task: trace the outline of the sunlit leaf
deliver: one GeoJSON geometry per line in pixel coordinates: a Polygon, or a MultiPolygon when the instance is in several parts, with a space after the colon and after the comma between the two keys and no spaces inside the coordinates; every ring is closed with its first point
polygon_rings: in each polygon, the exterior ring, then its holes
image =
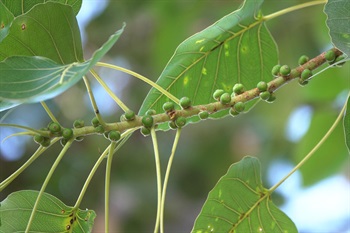
{"type": "Polygon", "coordinates": [[[1,76],[0,83],[0,111],[10,108],[11,107],[11,103],[16,104],[42,101],[56,96],[68,89],[80,80],[109,50],[116,42],[123,31],[123,27],[110,37],[108,41],[98,50],[93,55],[91,59],[81,63],[77,62],[65,65],[60,65],[49,59],[41,57],[25,57],[21,56],[15,57],[11,57],[0,63],[1,76]]]}
{"type": "Polygon", "coordinates": [[[14,17],[10,11],[5,7],[1,1],[0,2],[0,42],[5,38],[8,33],[8,31],[12,22],[14,18],[14,17]]]}
{"type": "Polygon", "coordinates": [[[345,136],[345,139],[348,150],[350,153],[350,97],[349,95],[347,102],[346,112],[344,116],[343,124],[345,136]]]}
{"type": "Polygon", "coordinates": [[[32,7],[38,4],[48,2],[56,2],[67,5],[71,6],[73,10],[75,15],[77,15],[80,9],[82,4],[82,0],[33,0],[20,0],[22,1],[16,0],[1,0],[1,1],[9,10],[14,16],[18,16],[24,14],[29,11],[32,7]]]}
{"type": "Polygon", "coordinates": [[[260,164],[257,158],[249,157],[245,157],[239,162],[232,165],[227,172],[218,182],[210,192],[206,201],[199,215],[196,220],[192,233],[199,233],[232,232],[238,233],[257,232],[287,232],[292,233],[297,231],[295,224],[280,210],[274,205],[267,190],[263,187],[260,175],[260,164]]]}
{"type": "MultiPolygon", "coordinates": [[[[272,79],[271,74],[271,70],[274,65],[278,63],[278,54],[276,45],[265,24],[260,9],[263,0],[258,0],[254,1],[246,1],[240,9],[224,17],[211,26],[192,36],[180,44],[159,78],[157,83],[172,94],[179,98],[185,96],[189,97],[194,105],[203,104],[207,104],[215,101],[212,97],[213,92],[217,89],[221,89],[231,93],[233,85],[238,82],[243,84],[248,89],[254,88],[258,82],[262,80],[269,81],[272,79]]],[[[140,115],[144,114],[148,109],[154,109],[158,112],[161,112],[163,103],[170,100],[156,89],[152,88],[145,100],[140,110],[140,115]]],[[[228,114],[228,110],[211,115],[212,118],[218,118],[228,114]]],[[[195,122],[200,119],[197,117],[190,117],[187,122],[195,122]]],[[[161,124],[158,129],[168,129],[168,124],[161,124]]],[[[247,108],[255,103],[250,103],[247,108]]]]}
{"type": "Polygon", "coordinates": [[[350,56],[350,0],[328,0],[325,6],[325,12],[328,17],[326,22],[329,29],[332,42],[336,47],[349,56],[350,56]]]}
{"type": "Polygon", "coordinates": [[[28,12],[14,19],[6,37],[0,42],[0,61],[12,56],[42,56],[50,59],[60,64],[67,64],[79,61],[83,61],[83,54],[80,33],[76,18],[70,6],[52,2],[49,2],[44,4],[38,4],[28,12]]]}
{"type": "MultiPolygon", "coordinates": [[[[30,232],[61,232],[86,233],[91,232],[96,215],[94,211],[90,210],[86,210],[74,209],[66,205],[61,201],[55,197],[47,193],[43,193],[42,198],[41,198],[30,229],[30,232]]],[[[6,199],[1,202],[0,209],[1,222],[0,227],[0,232],[24,232],[25,230],[35,202],[39,192],[37,191],[26,190],[12,193],[6,199]]]]}

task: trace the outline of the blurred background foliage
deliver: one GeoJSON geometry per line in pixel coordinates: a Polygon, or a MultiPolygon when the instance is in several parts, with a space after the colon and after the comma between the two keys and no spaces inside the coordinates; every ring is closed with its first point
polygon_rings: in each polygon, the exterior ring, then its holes
{"type": "MultiPolygon", "coordinates": [[[[257,156],[261,161],[265,187],[270,187],[290,171],[290,166],[301,160],[323,136],[332,124],[345,101],[350,85],[350,63],[339,69],[328,69],[303,88],[294,81],[277,91],[277,100],[272,104],[260,103],[248,113],[234,118],[229,117],[214,121],[209,120],[185,127],[180,140],[172,170],[165,210],[165,232],[189,232],[210,190],[231,165],[246,155],[257,156]],[[287,171],[280,165],[276,174],[271,174],[271,167],[277,163],[287,164],[287,171]]],[[[103,60],[128,68],[156,81],[176,48],[183,40],[208,26],[239,7],[242,1],[232,0],[198,0],[162,1],[158,0],[136,1],[121,0],[101,1],[85,0],[79,16],[91,19],[84,30],[83,37],[86,60],[109,36],[126,22],[127,27],[117,43],[103,60]],[[92,18],[93,14],[89,5],[101,12],[92,18]]],[[[111,198],[111,232],[148,232],[153,230],[156,211],[156,183],[152,143],[150,137],[145,138],[137,131],[115,156],[112,169],[111,198]]],[[[297,66],[297,59],[303,54],[313,57],[331,47],[323,6],[316,6],[291,13],[268,22],[268,26],[279,47],[281,64],[288,64],[292,67],[297,66]]],[[[349,171],[349,155],[344,143],[343,129],[340,124],[336,130],[316,154],[301,169],[301,187],[293,185],[293,179],[298,180],[300,173],[293,176],[282,187],[292,190],[289,196],[277,190],[274,197],[276,204],[285,205],[295,189],[306,189],[328,177],[336,176],[346,180],[343,192],[350,196],[349,171]]],[[[54,195],[69,205],[73,205],[90,170],[100,154],[109,143],[102,136],[88,136],[81,142],[74,144],[57,169],[46,191],[54,195]]],[[[94,115],[83,84],[80,83],[58,97],[47,102],[63,127],[71,127],[74,120],[80,118],[88,124],[94,115]]],[[[99,73],[115,92],[129,107],[137,112],[150,87],[140,81],[121,73],[99,68],[99,73]]],[[[22,189],[39,189],[50,167],[62,147],[58,144],[52,147],[0,194],[1,200],[14,191],[22,189]]],[[[24,163],[37,147],[31,138],[15,137],[1,143],[1,167],[0,180],[3,180],[24,163]]],[[[103,232],[104,174],[104,163],[93,179],[81,207],[95,210],[98,216],[95,223],[94,232],[103,232]]],[[[38,128],[45,127],[50,121],[47,115],[39,104],[22,105],[12,111],[6,119],[5,123],[15,123],[38,128]]],[[[101,114],[109,122],[118,121],[122,112],[91,77],[101,114]]],[[[166,167],[175,131],[158,133],[163,171],[166,167]]],[[[298,0],[266,0],[262,8],[265,15],[302,2],[298,0]]],[[[350,208],[329,227],[335,232],[349,231],[350,208]]],[[[317,232],[317,227],[309,228],[296,222],[300,232],[317,232]]],[[[1,139],[17,131],[1,127],[1,139]]],[[[337,197],[330,192],[324,201],[332,203],[337,197]]],[[[308,206],[299,206],[300,215],[308,206]]],[[[340,204],[350,206],[349,200],[340,204]]],[[[329,215],[333,214],[326,209],[322,210],[329,215]]],[[[333,205],[337,209],[342,207],[333,205]]]]}

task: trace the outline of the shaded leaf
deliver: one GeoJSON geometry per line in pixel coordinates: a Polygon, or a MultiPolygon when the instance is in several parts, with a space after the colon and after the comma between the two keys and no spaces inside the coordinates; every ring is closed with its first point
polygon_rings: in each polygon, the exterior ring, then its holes
{"type": "Polygon", "coordinates": [[[16,0],[1,0],[1,1],[12,14],[17,17],[18,16],[24,14],[30,10],[33,7],[38,4],[48,2],[55,2],[71,6],[75,15],[77,15],[80,9],[82,4],[82,0],[20,0],[22,1],[16,0]]]}
{"type": "Polygon", "coordinates": [[[14,18],[14,17],[11,12],[7,9],[1,1],[0,2],[0,42],[5,38],[8,33],[8,31],[12,22],[14,18]]]}
{"type": "MultiPolygon", "coordinates": [[[[66,205],[61,201],[55,197],[47,193],[43,193],[42,197],[40,201],[29,232],[63,232],[84,233],[91,232],[96,215],[94,211],[90,210],[86,210],[74,209],[66,205]]],[[[18,191],[11,194],[4,200],[1,202],[0,209],[1,223],[0,228],[0,232],[24,232],[28,223],[33,207],[39,192],[37,191],[26,190],[24,191],[18,191]]]]}
{"type": "MultiPolygon", "coordinates": [[[[271,81],[271,70],[274,65],[278,63],[277,47],[266,26],[259,10],[263,0],[256,1],[246,1],[240,9],[224,17],[211,26],[192,36],[180,44],[159,78],[157,83],[172,94],[179,98],[186,96],[192,100],[193,105],[213,103],[212,93],[217,89],[222,89],[228,92],[232,92],[232,88],[235,83],[241,83],[248,89],[254,88],[260,80],[271,81]]],[[[154,109],[158,112],[163,112],[162,107],[163,103],[169,101],[165,96],[152,87],[145,100],[138,114],[142,115],[149,109],[154,109]]],[[[224,116],[228,114],[228,110],[211,115],[210,117],[217,118],[224,116]]],[[[188,122],[195,122],[200,119],[196,116],[188,119],[188,122]]],[[[162,124],[158,128],[163,130],[168,129],[168,124],[162,124]]],[[[250,102],[247,109],[254,104],[250,102]]]]}
{"type": "Polygon", "coordinates": [[[107,42],[98,50],[93,54],[92,58],[87,61],[80,63],[77,62],[66,65],[60,65],[49,59],[41,57],[27,57],[21,56],[15,57],[11,57],[0,63],[1,76],[0,83],[1,88],[0,93],[0,111],[8,109],[10,104],[28,103],[41,101],[52,98],[60,94],[75,84],[103,57],[116,42],[123,31],[124,27],[119,30],[109,38],[107,42]]]}
{"type": "Polygon", "coordinates": [[[347,107],[344,117],[343,124],[345,137],[345,141],[349,152],[350,152],[350,95],[347,100],[347,107]]]}
{"type": "Polygon", "coordinates": [[[192,233],[199,233],[232,232],[238,233],[255,232],[297,232],[295,224],[280,210],[273,204],[269,194],[262,185],[260,174],[260,164],[257,158],[249,157],[245,157],[239,162],[231,165],[227,173],[223,176],[209,193],[208,197],[199,215],[196,220],[192,233]]]}
{"type": "Polygon", "coordinates": [[[324,10],[328,17],[326,22],[329,29],[331,38],[334,45],[336,47],[344,53],[350,56],[350,0],[328,0],[325,6],[324,10]]]}
{"type": "Polygon", "coordinates": [[[60,64],[67,64],[78,61],[83,61],[83,54],[80,33],[76,18],[70,6],[52,2],[49,2],[44,4],[38,4],[27,13],[14,19],[6,37],[0,42],[0,61],[12,56],[41,56],[46,57],[60,64]]]}

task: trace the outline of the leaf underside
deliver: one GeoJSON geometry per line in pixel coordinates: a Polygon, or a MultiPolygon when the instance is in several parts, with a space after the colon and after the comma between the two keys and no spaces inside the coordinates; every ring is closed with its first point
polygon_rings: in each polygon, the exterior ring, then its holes
{"type": "Polygon", "coordinates": [[[11,57],[0,63],[1,76],[0,83],[1,88],[0,93],[0,111],[10,108],[21,103],[30,103],[42,101],[52,98],[60,94],[75,84],[105,55],[116,42],[122,33],[124,26],[109,38],[105,44],[93,54],[92,58],[82,63],[76,62],[65,65],[60,65],[49,59],[41,57],[35,57],[21,56],[11,57]]]}
{"type": "Polygon", "coordinates": [[[200,213],[195,222],[192,233],[204,233],[227,232],[243,233],[252,232],[298,232],[295,224],[280,210],[272,203],[269,195],[262,185],[260,174],[260,164],[257,158],[249,157],[245,157],[239,162],[232,165],[227,172],[218,182],[210,192],[206,201],[200,213]]]}
{"type": "MultiPolygon", "coordinates": [[[[43,193],[42,197],[40,201],[29,232],[62,232],[84,233],[91,232],[96,215],[94,211],[90,210],[82,210],[78,209],[76,210],[71,207],[67,206],[61,201],[55,197],[47,193],[43,193]]],[[[1,217],[0,232],[24,232],[28,223],[33,207],[39,192],[37,191],[26,190],[24,191],[19,191],[12,193],[4,200],[0,204],[0,215],[1,217]],[[14,225],[14,219],[16,220],[14,225]]]]}
{"type": "Polygon", "coordinates": [[[346,144],[349,152],[350,154],[350,95],[347,100],[347,104],[346,111],[345,113],[343,122],[344,130],[346,144]]]}
{"type": "Polygon", "coordinates": [[[325,6],[324,10],[328,17],[326,22],[329,29],[331,38],[334,45],[349,57],[350,55],[350,0],[328,0],[325,6]]]}
{"type": "MultiPolygon", "coordinates": [[[[157,83],[169,92],[179,98],[186,96],[191,99],[193,105],[208,104],[215,101],[212,97],[213,92],[217,89],[222,89],[231,94],[234,83],[241,83],[248,89],[254,88],[260,80],[269,81],[272,79],[270,71],[274,65],[278,63],[278,56],[277,47],[264,22],[260,10],[263,0],[256,1],[246,1],[242,8],[224,17],[211,26],[196,34],[181,43],[170,60],[157,81],[157,83]]],[[[149,109],[154,109],[158,113],[162,112],[162,105],[169,100],[166,96],[161,93],[153,87],[148,94],[138,114],[142,115],[149,109]]],[[[212,118],[218,118],[228,115],[228,110],[221,112],[209,115],[212,118]]],[[[195,122],[199,120],[199,117],[195,116],[187,119],[188,122],[195,122]]],[[[169,128],[167,124],[161,124],[157,129],[166,130],[169,128]]],[[[248,109],[255,103],[249,103],[248,109]]]]}

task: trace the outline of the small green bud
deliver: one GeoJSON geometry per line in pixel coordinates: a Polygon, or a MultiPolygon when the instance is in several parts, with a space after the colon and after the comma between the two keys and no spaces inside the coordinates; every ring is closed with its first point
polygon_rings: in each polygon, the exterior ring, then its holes
{"type": "Polygon", "coordinates": [[[182,97],[179,102],[181,107],[184,109],[186,109],[190,107],[191,105],[191,100],[187,97],[182,97]]]}
{"type": "Polygon", "coordinates": [[[143,126],[147,128],[151,128],[153,125],[153,117],[150,115],[146,115],[142,117],[142,122],[143,126]]]}
{"type": "Polygon", "coordinates": [[[239,111],[238,113],[234,108],[233,106],[231,109],[230,107],[229,114],[234,117],[235,116],[239,115],[239,111]]]}
{"type": "Polygon", "coordinates": [[[68,140],[73,137],[73,130],[70,128],[64,128],[62,131],[62,137],[67,140],[68,140]]]}
{"type": "Polygon", "coordinates": [[[80,128],[84,127],[84,120],[78,119],[74,121],[73,126],[75,128],[80,128]]]}
{"type": "Polygon", "coordinates": [[[304,81],[311,77],[312,75],[312,74],[311,70],[307,69],[304,69],[302,72],[300,77],[302,81],[304,81]]]}
{"type": "Polygon", "coordinates": [[[221,95],[225,93],[224,90],[220,89],[216,89],[218,90],[215,90],[213,94],[213,98],[218,101],[220,100],[221,95]]]}
{"type": "Polygon", "coordinates": [[[233,87],[233,93],[235,93],[237,95],[242,94],[245,90],[244,86],[242,86],[244,85],[240,83],[236,83],[233,87]]]}
{"type": "MultiPolygon", "coordinates": [[[[347,57],[343,54],[337,57],[336,58],[334,62],[335,63],[336,63],[345,59],[347,57]]],[[[335,65],[338,67],[340,67],[344,65],[345,64],[345,60],[344,62],[341,62],[335,65]]]]}
{"type": "Polygon", "coordinates": [[[174,121],[170,121],[168,124],[171,129],[177,129],[177,127],[174,121]]]}
{"type": "Polygon", "coordinates": [[[281,66],[282,65],[275,65],[272,69],[271,73],[272,73],[273,76],[278,76],[281,66]]]}
{"type": "Polygon", "coordinates": [[[100,124],[100,123],[97,117],[95,117],[91,120],[91,124],[95,127],[99,126],[100,124]]]}
{"type": "Polygon", "coordinates": [[[307,80],[303,80],[300,78],[299,77],[298,81],[301,86],[304,86],[308,84],[308,81],[307,80]]]}
{"type": "Polygon", "coordinates": [[[46,147],[50,146],[51,142],[51,139],[46,137],[44,137],[44,139],[41,143],[40,142],[41,146],[46,147]]]}
{"type": "Polygon", "coordinates": [[[75,141],[80,142],[84,139],[84,136],[79,136],[75,138],[75,141]]]}
{"type": "Polygon", "coordinates": [[[153,109],[148,109],[150,110],[146,111],[145,115],[151,115],[149,116],[154,115],[156,114],[156,111],[153,109]]]}
{"type": "Polygon", "coordinates": [[[288,65],[284,65],[280,67],[279,73],[284,76],[288,76],[290,74],[291,70],[289,66],[288,65]]]}
{"type": "Polygon", "coordinates": [[[145,136],[147,136],[151,134],[151,130],[149,128],[143,127],[141,129],[141,133],[145,136]]]}
{"type": "Polygon", "coordinates": [[[61,138],[60,143],[62,146],[63,148],[65,146],[68,141],[67,139],[63,138],[61,138]]]}
{"type": "Polygon", "coordinates": [[[225,93],[221,95],[220,100],[221,104],[226,105],[230,103],[231,101],[231,95],[229,93],[225,93]]]}
{"type": "Polygon", "coordinates": [[[240,113],[244,111],[245,109],[245,103],[241,102],[237,102],[234,106],[235,107],[233,107],[236,112],[240,113]]]}
{"type": "Polygon", "coordinates": [[[200,118],[201,119],[203,120],[206,119],[210,116],[209,115],[208,111],[202,111],[198,114],[200,118]]]}
{"type": "Polygon", "coordinates": [[[325,59],[329,62],[333,62],[335,60],[336,56],[335,52],[332,50],[328,50],[325,54],[325,59]]]}
{"type": "Polygon", "coordinates": [[[135,112],[134,112],[130,110],[129,110],[125,112],[124,116],[127,121],[131,121],[135,119],[135,112]]]}
{"type": "Polygon", "coordinates": [[[262,81],[261,81],[257,84],[257,88],[258,88],[260,92],[263,92],[267,90],[268,86],[266,82],[262,81]]]}
{"type": "Polygon", "coordinates": [[[309,61],[309,57],[305,55],[303,55],[299,58],[298,63],[300,65],[302,65],[309,61]]]}
{"type": "Polygon", "coordinates": [[[41,144],[44,140],[44,136],[40,135],[35,135],[33,138],[36,143],[41,144]]]}
{"type": "Polygon", "coordinates": [[[167,102],[163,104],[163,109],[166,113],[167,112],[174,110],[175,106],[173,102],[167,102]]]}
{"type": "Polygon", "coordinates": [[[51,122],[48,127],[49,131],[54,134],[56,134],[60,132],[61,132],[61,127],[58,123],[54,122],[51,122]]]}
{"type": "Polygon", "coordinates": [[[181,128],[185,126],[186,124],[186,118],[182,116],[179,116],[175,121],[176,126],[179,128],[181,128]]]}
{"type": "Polygon", "coordinates": [[[104,127],[101,125],[99,125],[95,127],[95,131],[100,134],[103,134],[105,131],[104,127]]]}
{"type": "Polygon", "coordinates": [[[263,91],[265,92],[261,92],[259,95],[261,99],[266,101],[267,100],[270,98],[271,94],[269,91],[263,91]]]}
{"type": "Polygon", "coordinates": [[[118,141],[121,137],[121,135],[119,131],[113,130],[108,133],[108,138],[112,141],[118,141]]]}
{"type": "Polygon", "coordinates": [[[275,101],[276,97],[275,93],[271,93],[270,97],[268,98],[270,99],[265,100],[269,103],[271,103],[275,101]]]}

